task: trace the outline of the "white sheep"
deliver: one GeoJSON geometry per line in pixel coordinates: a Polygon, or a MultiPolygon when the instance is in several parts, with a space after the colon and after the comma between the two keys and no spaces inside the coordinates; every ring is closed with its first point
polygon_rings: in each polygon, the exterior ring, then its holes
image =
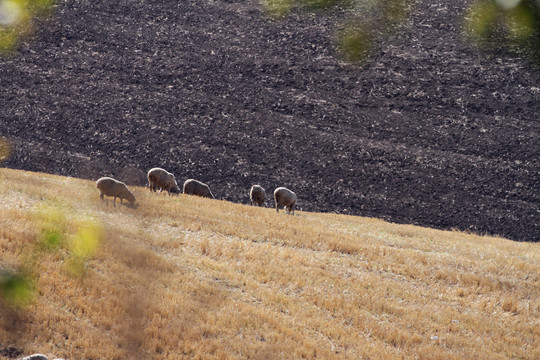
{"type": "Polygon", "coordinates": [[[180,190],[178,186],[174,175],[161,168],[153,168],[148,171],[147,177],[149,182],[147,186],[151,191],[155,192],[159,188],[160,193],[165,189],[169,194],[174,193],[179,194],[180,190]]]}
{"type": "Polygon", "coordinates": [[[195,195],[203,197],[207,197],[213,199],[214,199],[214,197],[209,188],[208,185],[205,184],[197,180],[191,179],[189,179],[184,182],[183,189],[183,193],[186,194],[195,195]]]}
{"type": "Polygon", "coordinates": [[[253,185],[250,190],[250,196],[251,204],[254,205],[263,206],[265,201],[266,195],[265,190],[262,186],[258,185],[253,185]]]}
{"type": "Polygon", "coordinates": [[[276,211],[279,212],[279,206],[281,205],[285,207],[287,213],[294,215],[294,210],[296,205],[297,197],[295,193],[288,189],[284,187],[277,187],[274,192],[274,196],[276,207],[276,211]]]}
{"type": "Polygon", "coordinates": [[[116,198],[119,197],[122,204],[124,199],[128,201],[130,207],[137,207],[136,199],[132,192],[130,191],[124,183],[109,177],[102,177],[96,181],[96,186],[100,191],[100,199],[104,201],[104,195],[114,197],[113,203],[115,207],[116,198]]]}

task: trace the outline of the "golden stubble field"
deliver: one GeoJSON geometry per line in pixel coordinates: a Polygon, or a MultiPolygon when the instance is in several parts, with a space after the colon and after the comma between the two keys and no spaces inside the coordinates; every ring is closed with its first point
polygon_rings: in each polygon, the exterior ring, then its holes
{"type": "Polygon", "coordinates": [[[0,287],[0,348],[15,347],[26,354],[39,353],[69,359],[315,359],[540,359],[540,246],[536,243],[519,243],[500,238],[392,224],[380,220],[340,215],[300,212],[294,217],[275,210],[181,195],[177,197],[154,194],[143,188],[132,188],[140,204],[138,210],[100,201],[94,182],[37,173],[0,169],[0,268],[5,284],[8,274],[19,274],[30,284],[21,295],[0,287]]]}

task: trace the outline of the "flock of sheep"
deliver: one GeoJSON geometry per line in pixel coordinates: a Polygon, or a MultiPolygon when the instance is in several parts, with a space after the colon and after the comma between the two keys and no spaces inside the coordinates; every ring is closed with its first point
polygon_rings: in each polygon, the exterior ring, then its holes
{"type": "MultiPolygon", "coordinates": [[[[125,199],[131,207],[137,207],[136,198],[124,183],[109,177],[103,177],[97,180],[96,185],[100,192],[100,198],[104,201],[104,195],[114,197],[113,203],[115,207],[116,197],[120,198],[121,202],[125,199]]],[[[164,189],[169,195],[174,194],[180,194],[180,189],[177,183],[174,175],[161,168],[152,168],[147,175],[148,183],[147,187],[155,193],[158,189],[160,194],[164,189]]],[[[274,198],[277,212],[279,212],[279,206],[285,207],[287,213],[294,215],[297,197],[295,193],[284,187],[277,187],[274,192],[274,198]]],[[[195,195],[214,199],[214,196],[207,185],[197,180],[189,179],[183,183],[183,194],[195,195]]],[[[266,198],[266,193],[263,187],[259,185],[253,185],[250,190],[250,198],[252,205],[263,206],[266,198]]]]}

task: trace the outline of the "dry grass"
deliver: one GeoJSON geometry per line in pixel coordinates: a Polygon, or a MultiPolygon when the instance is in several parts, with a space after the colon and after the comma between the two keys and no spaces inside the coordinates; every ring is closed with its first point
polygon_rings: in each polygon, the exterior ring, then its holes
{"type": "Polygon", "coordinates": [[[101,202],[93,182],[34,173],[0,169],[0,267],[34,275],[35,295],[27,305],[0,303],[0,348],[14,346],[28,353],[39,352],[69,359],[177,359],[182,358],[255,359],[333,359],[540,359],[540,244],[512,242],[504,239],[393,224],[374,219],[303,212],[294,217],[266,209],[188,196],[171,197],[156,195],[142,188],[133,189],[141,206],[136,210],[121,206],[114,208],[101,202]],[[90,218],[103,233],[97,252],[77,250],[77,240],[90,218]],[[56,225],[63,235],[57,239],[44,236],[44,230],[56,225]],[[48,220],[46,215],[57,211],[56,217],[48,220]]]}

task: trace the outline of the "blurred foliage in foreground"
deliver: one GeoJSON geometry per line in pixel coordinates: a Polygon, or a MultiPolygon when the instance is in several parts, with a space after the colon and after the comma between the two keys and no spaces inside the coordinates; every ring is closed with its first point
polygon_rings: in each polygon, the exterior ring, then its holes
{"type": "Polygon", "coordinates": [[[34,296],[35,286],[32,280],[32,277],[22,272],[17,272],[0,269],[0,297],[6,301],[10,305],[17,307],[23,307],[30,303],[34,296]]]}
{"type": "Polygon", "coordinates": [[[34,25],[34,20],[38,17],[49,15],[52,10],[56,0],[0,0],[0,54],[9,54],[15,50],[20,40],[26,36],[30,35],[33,31],[34,25]]]}
{"type": "Polygon", "coordinates": [[[81,214],[69,219],[66,210],[61,206],[44,203],[39,206],[34,215],[33,221],[38,231],[35,242],[22,255],[19,266],[16,270],[4,270],[0,268],[0,300],[14,308],[23,308],[32,303],[36,295],[37,286],[39,282],[40,263],[46,259],[48,254],[54,254],[62,259],[63,269],[66,274],[77,279],[83,279],[87,271],[87,260],[91,259],[97,253],[103,234],[103,230],[101,225],[97,220],[81,214]]]}
{"type": "Polygon", "coordinates": [[[470,39],[488,51],[503,49],[525,53],[529,57],[538,65],[540,65],[540,1],[536,0],[475,0],[468,9],[465,18],[465,30],[470,39]]]}
{"type": "Polygon", "coordinates": [[[372,56],[378,44],[382,43],[385,39],[394,34],[407,20],[415,0],[382,0],[378,1],[368,0],[358,0],[355,4],[353,10],[353,15],[343,29],[338,32],[337,37],[337,46],[341,54],[346,61],[355,63],[369,60],[372,56]]]}
{"type": "Polygon", "coordinates": [[[346,11],[350,16],[340,30],[338,30],[336,42],[340,53],[348,62],[362,62],[370,59],[377,44],[392,34],[408,19],[410,11],[415,0],[263,0],[266,11],[271,17],[281,18],[287,15],[294,7],[306,11],[318,11],[328,9],[341,9],[346,11]]]}
{"type": "Polygon", "coordinates": [[[100,223],[96,220],[82,214],[78,214],[73,218],[68,220],[66,212],[61,206],[46,204],[42,204],[38,209],[35,215],[35,222],[40,230],[37,239],[37,245],[34,249],[31,256],[33,258],[25,263],[31,263],[40,258],[42,253],[58,251],[63,254],[65,265],[64,269],[68,274],[77,278],[82,278],[86,273],[86,261],[94,256],[98,249],[103,234],[103,230],[100,223]]]}
{"type": "MultiPolygon", "coordinates": [[[[336,45],[344,59],[354,63],[365,62],[372,57],[377,46],[408,20],[411,9],[417,0],[262,0],[267,13],[274,18],[283,18],[293,9],[312,11],[331,9],[341,9],[346,11],[350,16],[346,23],[337,33],[336,45]]],[[[540,66],[540,0],[473,0],[466,12],[464,22],[464,31],[471,40],[487,50],[505,49],[524,53],[540,66]]],[[[51,13],[56,0],[0,0],[0,53],[9,54],[15,50],[20,40],[33,32],[35,19],[51,13]]]]}
{"type": "MultiPolygon", "coordinates": [[[[346,24],[337,34],[337,47],[345,60],[355,63],[365,62],[372,57],[377,46],[389,36],[395,33],[408,19],[411,10],[417,0],[263,0],[267,13],[274,18],[280,18],[285,16],[293,9],[308,11],[328,9],[342,9],[351,15],[346,24]]],[[[505,49],[524,53],[540,66],[540,0],[473,0],[465,14],[463,31],[473,43],[480,44],[485,50],[496,50],[505,49]]]]}

